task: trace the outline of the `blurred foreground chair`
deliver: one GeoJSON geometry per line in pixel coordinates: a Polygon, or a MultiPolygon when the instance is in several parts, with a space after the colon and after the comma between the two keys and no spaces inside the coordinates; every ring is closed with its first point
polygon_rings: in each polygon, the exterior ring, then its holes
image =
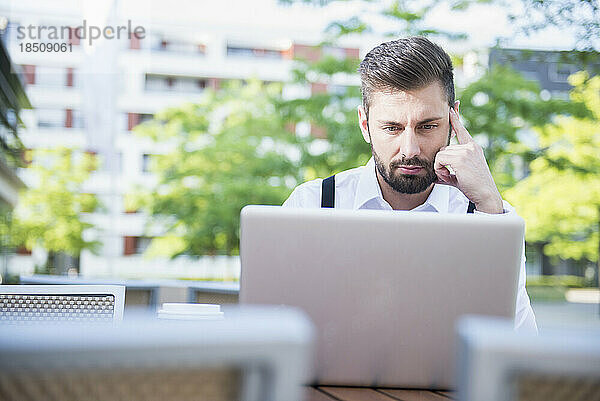
{"type": "Polygon", "coordinates": [[[115,321],[122,320],[124,308],[125,286],[105,285],[0,285],[0,322],[52,321],[56,320],[79,321],[115,321]]]}
{"type": "Polygon", "coordinates": [[[36,325],[0,325],[0,400],[145,400],[266,401],[303,401],[303,384],[309,378],[313,335],[313,327],[304,314],[294,309],[233,307],[224,309],[224,319],[216,321],[206,320],[187,321],[179,320],[161,320],[151,316],[129,316],[117,325],[85,325],[68,323],[36,325]]]}
{"type": "Polygon", "coordinates": [[[478,317],[465,317],[457,324],[458,344],[458,400],[464,401],[600,401],[600,329],[545,330],[538,335],[532,334],[520,334],[513,331],[513,322],[490,318],[478,317]]]}

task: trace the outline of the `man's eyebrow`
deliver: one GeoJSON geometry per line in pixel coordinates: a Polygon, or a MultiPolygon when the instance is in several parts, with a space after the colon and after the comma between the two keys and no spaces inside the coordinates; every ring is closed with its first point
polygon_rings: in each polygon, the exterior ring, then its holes
{"type": "MultiPolygon", "coordinates": [[[[417,125],[425,124],[431,122],[444,119],[446,117],[431,117],[425,119],[418,122],[417,125]]],[[[401,123],[396,121],[388,120],[378,120],[377,122],[382,125],[404,125],[401,123]]]]}

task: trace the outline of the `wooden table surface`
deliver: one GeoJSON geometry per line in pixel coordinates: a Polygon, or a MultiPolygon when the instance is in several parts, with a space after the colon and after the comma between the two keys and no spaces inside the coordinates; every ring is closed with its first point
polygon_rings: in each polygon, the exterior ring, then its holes
{"type": "Polygon", "coordinates": [[[316,387],[308,387],[306,390],[306,401],[448,401],[456,399],[454,393],[445,391],[406,390],[402,389],[370,388],[344,387],[322,386],[316,387]]]}

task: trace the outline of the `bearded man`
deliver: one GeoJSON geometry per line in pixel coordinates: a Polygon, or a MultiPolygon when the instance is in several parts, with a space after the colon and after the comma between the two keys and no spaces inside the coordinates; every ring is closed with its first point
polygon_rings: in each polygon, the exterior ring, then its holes
{"type": "MultiPolygon", "coordinates": [[[[326,179],[317,179],[299,185],[284,203],[284,207],[332,207],[357,210],[363,209],[399,210],[415,212],[460,213],[515,214],[514,208],[502,199],[490,172],[482,150],[462,124],[459,117],[459,101],[455,100],[452,61],[442,48],[423,37],[410,37],[380,44],[369,52],[359,66],[363,104],[358,106],[358,119],[363,138],[371,145],[372,157],[366,165],[339,173],[326,179]],[[449,144],[454,136],[458,144],[449,144]]],[[[525,258],[523,253],[519,277],[514,328],[537,331],[535,318],[525,286],[525,258]]],[[[440,233],[431,233],[431,238],[422,239],[433,242],[449,240],[440,233]]]]}

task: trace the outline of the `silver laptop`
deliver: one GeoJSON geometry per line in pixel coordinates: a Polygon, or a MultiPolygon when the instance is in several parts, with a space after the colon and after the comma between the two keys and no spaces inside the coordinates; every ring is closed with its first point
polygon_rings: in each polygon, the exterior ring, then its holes
{"type": "Polygon", "coordinates": [[[272,206],[247,206],[241,212],[241,282],[240,303],[292,305],[304,309],[317,327],[316,363],[313,380],[321,384],[365,385],[447,389],[454,387],[454,327],[456,319],[463,314],[477,314],[514,318],[518,275],[523,243],[524,222],[519,217],[329,209],[295,209],[272,206]]]}

